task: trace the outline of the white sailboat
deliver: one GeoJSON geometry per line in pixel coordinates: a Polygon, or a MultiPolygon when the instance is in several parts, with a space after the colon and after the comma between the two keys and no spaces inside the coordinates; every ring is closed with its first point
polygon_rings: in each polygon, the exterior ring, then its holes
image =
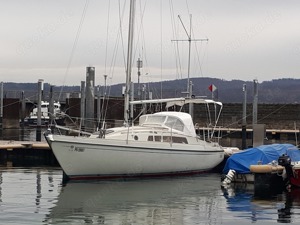
{"type": "MultiPolygon", "coordinates": [[[[45,133],[45,137],[62,168],[65,174],[69,179],[118,178],[122,177],[159,176],[183,174],[192,174],[210,170],[219,164],[224,159],[224,149],[216,142],[212,142],[210,138],[203,135],[202,138],[196,134],[191,115],[187,113],[166,111],[148,115],[144,115],[139,118],[139,124],[136,126],[129,126],[128,121],[131,67],[131,60],[134,5],[135,0],[131,0],[130,7],[129,45],[128,46],[126,87],[125,92],[125,106],[124,113],[125,125],[121,127],[111,128],[106,130],[104,135],[97,133],[88,137],[55,135],[49,132],[45,133]]],[[[166,107],[174,105],[183,105],[189,103],[195,103],[208,105],[213,104],[222,108],[222,103],[204,99],[196,99],[177,98],[173,99],[167,99],[149,100],[134,102],[130,104],[162,103],[166,103],[166,107]]],[[[220,115],[219,113],[216,119],[216,123],[220,115]]]]}

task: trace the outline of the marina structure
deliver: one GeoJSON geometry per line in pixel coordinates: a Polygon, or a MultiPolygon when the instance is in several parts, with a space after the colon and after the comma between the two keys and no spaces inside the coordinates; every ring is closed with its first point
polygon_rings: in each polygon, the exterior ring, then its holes
{"type": "MultiPolygon", "coordinates": [[[[260,124],[266,124],[266,137],[269,139],[283,140],[294,139],[297,135],[299,141],[300,105],[298,104],[258,104],[258,119],[260,124]]],[[[225,137],[237,138],[241,138],[242,124],[242,103],[223,103],[223,109],[219,121],[220,129],[225,137]]],[[[3,108],[2,129],[20,129],[20,121],[23,114],[28,115],[30,114],[30,110],[34,107],[34,102],[30,101],[25,102],[24,113],[22,107],[22,103],[19,98],[3,98],[3,108]]],[[[100,98],[100,104],[107,106],[106,119],[107,126],[112,127],[118,124],[120,124],[123,117],[119,112],[123,107],[123,98],[111,97],[109,101],[104,101],[100,98]]],[[[81,116],[81,98],[72,96],[69,98],[65,98],[60,101],[62,111],[65,111],[70,118],[74,121],[78,121],[81,116]]],[[[201,120],[207,116],[197,112],[198,110],[197,106],[195,106],[194,120],[197,125],[196,127],[201,128],[205,124],[201,124],[201,120]]],[[[251,108],[252,104],[248,104],[249,113],[247,110],[247,123],[251,124],[251,108]]],[[[251,137],[252,125],[247,125],[247,138],[251,137]]],[[[95,101],[95,108],[97,108],[97,98],[95,101]]],[[[93,121],[97,122],[96,115],[93,121]]]]}

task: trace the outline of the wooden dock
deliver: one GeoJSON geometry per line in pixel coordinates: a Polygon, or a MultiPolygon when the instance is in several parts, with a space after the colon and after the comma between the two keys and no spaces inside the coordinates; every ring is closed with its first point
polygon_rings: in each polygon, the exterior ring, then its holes
{"type": "Polygon", "coordinates": [[[56,159],[47,142],[41,142],[19,141],[5,141],[1,140],[0,143],[0,165],[23,166],[58,166],[58,163],[56,159]]]}
{"type": "Polygon", "coordinates": [[[47,142],[40,142],[24,141],[20,141],[8,140],[10,141],[1,140],[0,143],[0,149],[11,151],[15,149],[46,149],[50,150],[50,148],[47,142]]]}

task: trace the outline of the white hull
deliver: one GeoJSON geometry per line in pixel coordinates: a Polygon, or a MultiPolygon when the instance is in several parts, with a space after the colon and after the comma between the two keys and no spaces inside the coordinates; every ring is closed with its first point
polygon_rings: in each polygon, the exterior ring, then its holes
{"type": "MultiPolygon", "coordinates": [[[[42,101],[41,104],[41,125],[45,126],[46,125],[50,124],[51,120],[50,115],[49,102],[42,101]]],[[[54,110],[53,119],[54,119],[56,124],[58,124],[63,125],[64,123],[65,114],[61,111],[60,107],[60,103],[56,102],[55,102],[53,106],[54,107],[53,112],[54,110]]],[[[24,119],[25,126],[26,125],[33,126],[37,126],[38,114],[38,109],[36,106],[32,111],[29,116],[24,119]]]]}
{"type": "MultiPolygon", "coordinates": [[[[25,125],[32,126],[37,126],[37,120],[38,120],[37,116],[29,116],[31,117],[26,117],[24,121],[25,123],[25,125]]],[[[42,117],[41,120],[41,125],[44,126],[49,125],[51,122],[50,118],[49,117],[49,116],[45,117],[42,117]]],[[[64,118],[62,118],[56,117],[58,118],[54,118],[55,124],[63,125],[64,123],[64,118]]]]}
{"type": "Polygon", "coordinates": [[[140,141],[130,141],[95,138],[71,137],[50,134],[46,137],[57,159],[65,172],[71,179],[98,178],[108,178],[132,176],[146,176],[167,175],[181,173],[192,173],[210,170],[219,164],[223,160],[224,152],[220,146],[213,143],[205,142],[191,145],[176,143],[152,142],[152,143],[140,141]]]}

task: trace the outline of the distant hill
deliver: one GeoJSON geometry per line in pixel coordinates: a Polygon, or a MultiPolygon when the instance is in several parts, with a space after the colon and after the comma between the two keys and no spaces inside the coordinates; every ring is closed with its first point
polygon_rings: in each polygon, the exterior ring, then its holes
{"type": "MultiPolygon", "coordinates": [[[[215,85],[217,89],[214,93],[218,100],[225,103],[239,103],[243,102],[244,94],[242,90],[244,83],[247,87],[247,101],[252,103],[253,95],[253,82],[250,81],[234,80],[229,81],[215,78],[191,78],[190,80],[193,84],[193,94],[196,96],[206,96],[211,99],[211,93],[208,88],[211,84],[215,85]]],[[[259,103],[300,103],[300,79],[275,79],[277,80],[265,81],[258,84],[258,99],[259,103]]],[[[161,93],[163,98],[170,97],[181,97],[186,95],[181,93],[187,91],[187,79],[181,79],[179,80],[173,80],[160,82],[142,83],[141,82],[140,87],[145,86],[145,90],[151,90],[153,98],[161,98],[161,93]]],[[[4,96],[7,97],[18,97],[21,91],[28,92],[36,92],[37,88],[37,83],[4,83],[4,96]]],[[[116,84],[107,88],[107,94],[111,96],[118,97],[122,96],[122,87],[125,84],[116,84]]],[[[54,92],[74,93],[80,93],[80,86],[63,86],[65,87],[56,86],[54,88],[54,92]]],[[[45,83],[44,88],[45,92],[49,91],[50,87],[49,83],[45,83]]],[[[137,91],[138,89],[137,84],[135,84],[135,96],[137,96],[137,91]]]]}

